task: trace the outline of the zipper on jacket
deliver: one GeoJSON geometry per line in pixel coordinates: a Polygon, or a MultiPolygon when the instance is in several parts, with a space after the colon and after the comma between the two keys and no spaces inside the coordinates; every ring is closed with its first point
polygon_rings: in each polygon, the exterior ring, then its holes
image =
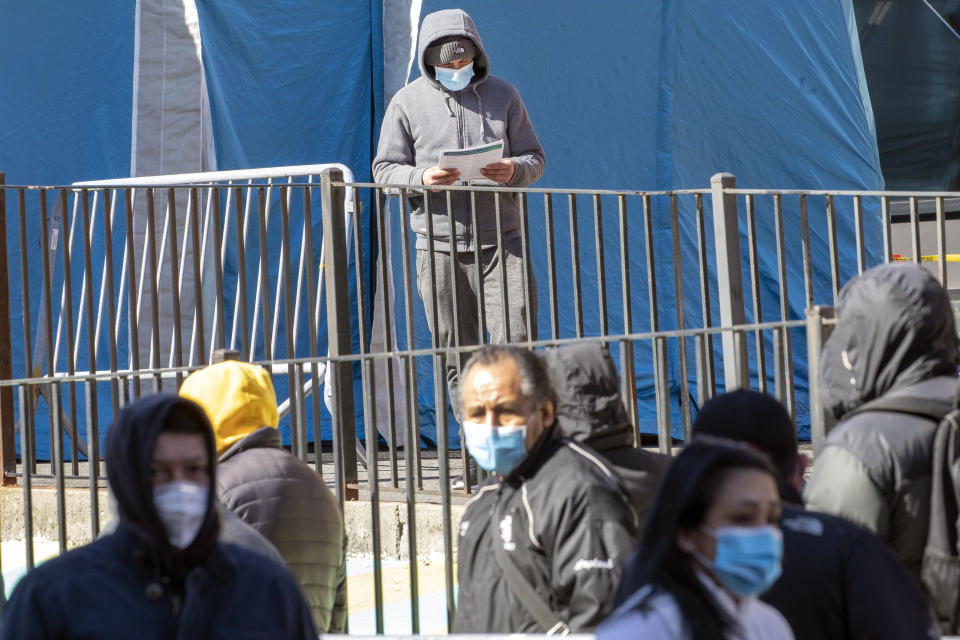
{"type": "MultiPolygon", "coordinates": [[[[459,148],[462,149],[466,148],[465,136],[464,113],[462,102],[463,90],[456,92],[456,100],[458,108],[457,112],[458,116],[458,130],[459,148]]],[[[449,232],[449,240],[451,247],[451,255],[453,255],[455,249],[458,250],[455,246],[457,242],[456,231],[456,214],[454,213],[453,217],[454,226],[449,232]]],[[[465,210],[468,209],[468,196],[466,192],[459,192],[454,194],[454,199],[458,200],[458,207],[465,210]]]]}

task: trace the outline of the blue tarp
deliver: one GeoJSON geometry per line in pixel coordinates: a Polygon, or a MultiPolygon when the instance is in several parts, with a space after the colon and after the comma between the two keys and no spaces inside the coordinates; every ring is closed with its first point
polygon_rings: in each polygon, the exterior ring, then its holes
{"type": "MultiPolygon", "coordinates": [[[[850,0],[827,0],[759,5],[745,0],[647,0],[631,3],[586,3],[569,0],[535,0],[510,6],[472,0],[461,4],[475,18],[492,61],[492,72],[513,82],[521,92],[547,154],[547,170],[537,186],[646,189],[703,188],[719,170],[736,174],[739,186],[781,188],[878,189],[882,187],[872,113],[862,71],[850,0]]],[[[348,163],[361,181],[368,179],[382,105],[381,2],[342,3],[335,12],[308,0],[198,0],[198,9],[218,162],[221,169],[334,161],[348,163]]],[[[0,104],[0,171],[6,171],[8,183],[56,183],[129,175],[134,25],[133,6],[73,9],[47,0],[9,11],[0,30],[0,61],[5,62],[0,104]]],[[[769,209],[758,203],[763,320],[777,319],[779,307],[769,209]]],[[[672,264],[668,211],[661,201],[654,207],[658,280],[670,291],[672,264]]],[[[649,350],[638,350],[637,369],[644,431],[654,431],[649,350]]],[[[804,302],[799,247],[789,247],[790,316],[802,318],[804,302]]],[[[544,243],[532,243],[540,287],[540,336],[548,336],[544,243]]],[[[823,248],[814,254],[814,287],[817,302],[831,302],[828,262],[823,248]]],[[[838,232],[842,264],[855,264],[852,221],[840,211],[838,232]]],[[[649,317],[645,287],[634,286],[632,331],[647,330],[649,317]]],[[[419,388],[426,437],[435,438],[430,412],[434,397],[428,370],[419,388]]],[[[694,268],[684,275],[689,326],[695,324],[700,302],[694,268]]],[[[804,421],[806,360],[802,342],[793,343],[801,416],[804,421]]],[[[534,197],[531,203],[531,238],[544,236],[542,203],[534,197]]],[[[866,210],[867,248],[880,246],[876,211],[866,210]]],[[[795,202],[785,202],[786,234],[796,237],[799,227],[795,202]]],[[[631,252],[631,273],[635,283],[646,282],[642,251],[631,252]]],[[[573,308],[568,303],[560,308],[561,336],[573,336],[573,308]]],[[[584,304],[586,334],[599,333],[597,305],[584,304]]],[[[619,296],[610,296],[611,331],[622,331],[619,296]]],[[[18,252],[11,248],[11,299],[17,302],[18,252]]],[[[673,326],[676,307],[665,301],[660,308],[661,326],[673,326]]],[[[693,228],[682,229],[684,256],[693,261],[693,228]]],[[[581,242],[581,264],[595,264],[592,242],[581,242]]],[[[596,296],[597,281],[583,269],[585,296],[596,296]]],[[[429,335],[418,304],[417,336],[427,344],[429,335]]],[[[423,0],[422,15],[448,6],[434,0],[423,0]]],[[[591,238],[592,218],[581,216],[581,238],[591,238]]],[[[569,264],[568,244],[557,242],[559,264],[569,264]]],[[[814,227],[814,246],[825,247],[823,224],[814,227]]],[[[680,388],[675,356],[671,358],[671,384],[680,388]]],[[[608,251],[608,274],[619,269],[614,251],[608,251]]],[[[365,231],[363,261],[369,265],[370,241],[365,231]]],[[[24,373],[21,353],[15,361],[15,376],[24,373]]],[[[616,220],[606,217],[614,235],[616,220]]]]}
{"type": "MultiPolygon", "coordinates": [[[[871,107],[866,90],[850,0],[811,0],[807,2],[758,4],[745,0],[717,3],[710,0],[652,0],[630,3],[585,3],[568,0],[542,0],[513,5],[510,10],[477,0],[460,4],[474,18],[491,60],[491,72],[514,82],[523,97],[547,156],[546,172],[536,186],[655,190],[708,187],[711,175],[723,171],[735,174],[740,187],[791,189],[879,189],[883,187],[871,107]]],[[[780,319],[771,205],[758,202],[763,321],[780,319]]],[[[810,199],[814,254],[814,289],[817,303],[832,304],[822,199],[810,199]]],[[[672,292],[672,252],[668,206],[662,202],[655,206],[657,276],[662,292],[672,292]]],[[[631,252],[634,332],[650,329],[642,251],[631,252]]],[[[637,365],[643,431],[655,432],[650,349],[638,352],[637,365]]],[[[804,317],[801,248],[791,241],[787,260],[791,318],[804,317]]],[[[856,263],[853,222],[848,210],[837,209],[842,281],[853,275],[856,263]]],[[[800,332],[795,332],[793,363],[798,385],[798,421],[806,423],[806,349],[800,332]]],[[[531,197],[531,234],[536,273],[546,274],[542,204],[531,197]]],[[[695,265],[684,271],[687,326],[697,326],[700,304],[695,265]]],[[[879,212],[868,207],[864,213],[869,265],[879,261],[880,235],[879,212]]],[[[795,201],[784,200],[786,238],[799,238],[799,216],[795,201]]],[[[664,294],[660,308],[661,329],[675,327],[675,304],[664,294]]],[[[586,335],[600,333],[598,305],[584,305],[586,335]]],[[[687,264],[695,261],[695,229],[681,229],[687,264]]],[[[573,307],[561,306],[562,337],[574,336],[573,307]]],[[[540,334],[546,338],[550,329],[541,274],[540,334]]],[[[612,294],[610,302],[611,330],[619,330],[620,301],[612,294]]],[[[590,241],[582,240],[580,264],[596,264],[590,241]]],[[[558,264],[569,264],[569,241],[557,243],[558,264]]],[[[673,392],[680,390],[675,351],[669,369],[673,392]]],[[[581,216],[581,238],[592,238],[592,216],[581,216]]],[[[423,15],[447,6],[435,0],[423,1],[423,15]]],[[[712,226],[707,198],[708,242],[712,264],[712,226]]],[[[608,248],[608,274],[620,268],[608,248]]],[[[616,237],[616,216],[607,215],[610,235],[616,237]]],[[[587,292],[596,290],[595,278],[586,277],[583,286],[587,292]]],[[[745,240],[742,236],[744,278],[748,277],[745,240]]],[[[674,436],[680,436],[679,414],[674,410],[674,436]]],[[[432,393],[421,384],[421,399],[432,400],[432,393]]],[[[634,246],[642,245],[638,216],[634,246]]],[[[605,205],[605,211],[615,211],[615,201],[605,205]]],[[[720,321],[714,301],[713,323],[720,321]]]]}

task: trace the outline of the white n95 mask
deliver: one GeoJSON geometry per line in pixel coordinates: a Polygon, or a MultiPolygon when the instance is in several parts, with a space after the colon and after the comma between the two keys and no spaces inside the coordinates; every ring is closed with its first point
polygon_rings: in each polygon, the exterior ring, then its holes
{"type": "Polygon", "coordinates": [[[208,506],[209,486],[187,481],[176,481],[154,487],[154,503],[161,521],[165,528],[170,544],[180,549],[184,549],[190,546],[198,534],[205,518],[208,506]]]}

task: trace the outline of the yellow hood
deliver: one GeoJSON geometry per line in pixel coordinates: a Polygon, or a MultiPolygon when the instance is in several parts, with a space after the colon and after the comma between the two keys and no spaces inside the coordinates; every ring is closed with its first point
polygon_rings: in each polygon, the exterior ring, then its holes
{"type": "Polygon", "coordinates": [[[187,377],[180,388],[179,395],[197,402],[206,412],[213,427],[218,454],[254,431],[264,426],[277,427],[279,420],[276,404],[276,398],[270,374],[260,366],[240,361],[224,361],[197,371],[187,377]]]}

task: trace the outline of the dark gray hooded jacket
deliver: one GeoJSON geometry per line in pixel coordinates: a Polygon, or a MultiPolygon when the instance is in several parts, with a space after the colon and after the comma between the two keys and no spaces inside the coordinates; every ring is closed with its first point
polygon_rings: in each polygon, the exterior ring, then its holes
{"type": "Polygon", "coordinates": [[[635,446],[634,428],[630,422],[620,395],[618,371],[609,353],[600,343],[586,343],[548,349],[542,355],[556,394],[556,421],[562,435],[586,444],[602,456],[620,478],[640,519],[641,530],[647,508],[655,495],[660,480],[670,463],[670,457],[644,450],[635,446]]]}
{"type": "Polygon", "coordinates": [[[219,456],[217,485],[219,496],[224,505],[264,536],[276,547],[286,564],[294,574],[312,611],[316,626],[322,633],[343,633],[346,622],[346,590],[345,539],[342,520],[336,499],[315,471],[283,448],[280,432],[274,427],[261,427],[231,446],[219,456]]]}
{"type": "MultiPolygon", "coordinates": [[[[425,17],[419,34],[417,58],[421,76],[397,92],[389,104],[383,120],[373,171],[374,180],[381,184],[421,186],[424,170],[437,165],[441,150],[466,148],[503,139],[503,158],[513,158],[515,174],[506,187],[522,187],[531,184],[542,176],[545,157],[520,95],[512,84],[490,74],[490,63],[475,24],[463,10],[441,10],[425,17]],[[433,67],[424,64],[424,51],[432,42],[448,36],[467,36],[474,42],[477,51],[474,57],[474,76],[467,88],[456,92],[449,91],[436,81],[433,67]]],[[[478,239],[482,247],[493,247],[497,243],[494,193],[478,193],[476,198],[477,230],[473,227],[469,193],[452,192],[457,250],[471,250],[478,239]]],[[[430,198],[435,250],[449,251],[450,232],[445,191],[434,191],[430,198]]],[[[423,194],[418,190],[409,198],[412,208],[411,227],[417,234],[417,249],[429,249],[423,194]]],[[[520,228],[519,205],[515,194],[501,194],[501,223],[504,236],[520,228]]],[[[480,186],[497,186],[493,181],[479,180],[472,183],[480,186]]]]}
{"type": "Polygon", "coordinates": [[[929,517],[932,449],[937,422],[931,418],[894,411],[870,410],[870,400],[906,397],[922,401],[935,416],[947,413],[953,406],[958,360],[958,340],[949,298],[936,280],[925,270],[911,263],[878,266],[847,284],[839,295],[837,326],[823,348],[820,372],[820,389],[825,409],[841,421],[831,432],[817,457],[803,497],[809,508],[839,515],[870,530],[888,543],[918,582],[929,517]]]}

